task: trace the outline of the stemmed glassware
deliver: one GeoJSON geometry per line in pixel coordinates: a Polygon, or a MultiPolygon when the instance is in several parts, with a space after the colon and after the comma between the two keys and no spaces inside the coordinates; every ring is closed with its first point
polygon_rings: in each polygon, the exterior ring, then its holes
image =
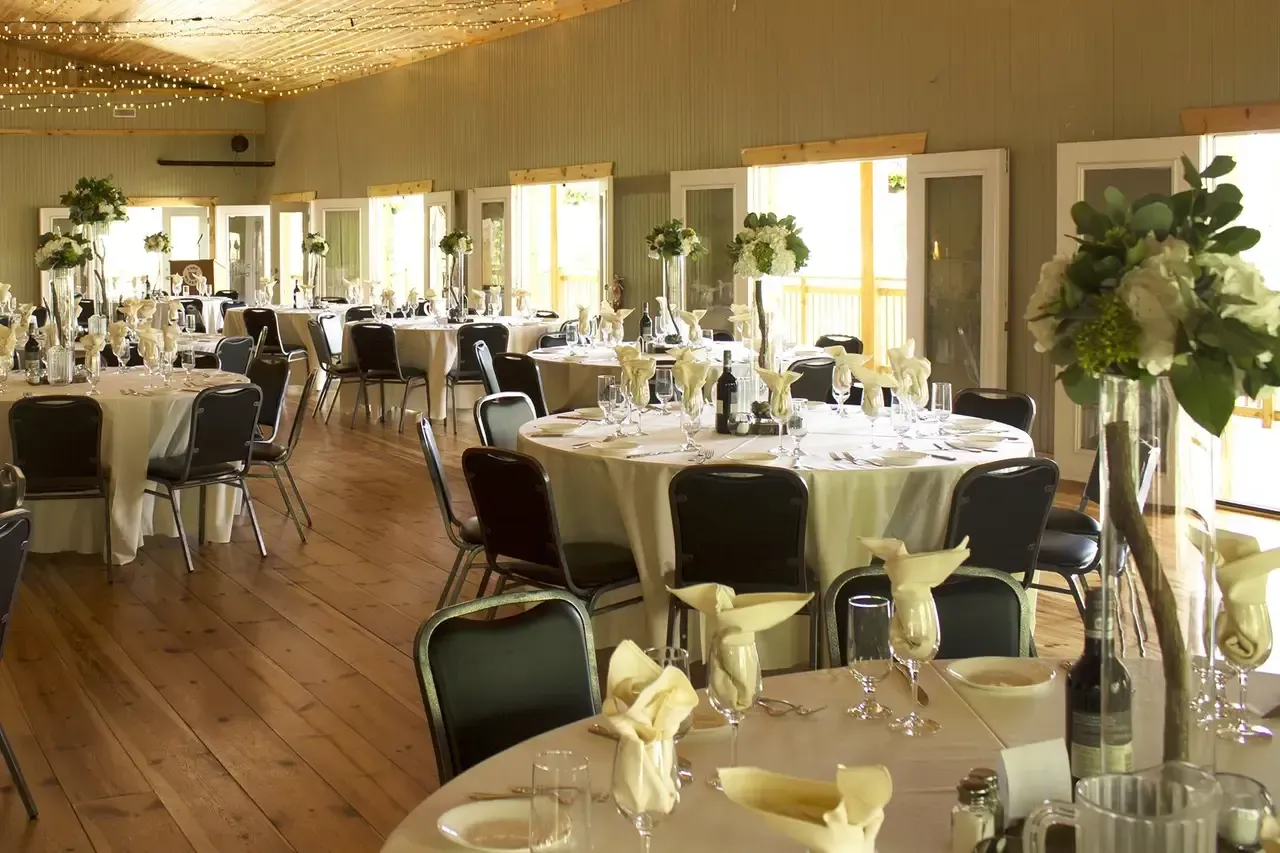
{"type": "Polygon", "coordinates": [[[147,381],[145,385],[145,389],[153,389],[155,386],[151,378],[159,372],[161,360],[163,354],[161,346],[149,346],[143,348],[143,366],[147,375],[147,381]]]}
{"type": "MultiPolygon", "coordinates": [[[[1226,666],[1236,674],[1239,684],[1239,700],[1237,704],[1225,703],[1228,714],[1221,722],[1217,730],[1218,736],[1242,744],[1273,738],[1273,732],[1269,727],[1249,722],[1249,708],[1247,700],[1248,675],[1268,660],[1271,652],[1271,633],[1270,617],[1265,605],[1249,607],[1255,619],[1265,624],[1266,630],[1256,632],[1258,639],[1266,642],[1265,646],[1254,649],[1252,654],[1246,660],[1236,653],[1225,643],[1218,642],[1226,666]]],[[[1221,608],[1215,621],[1220,628],[1229,624],[1225,608],[1221,608]]]]}
{"type": "Polygon", "coordinates": [[[653,382],[654,394],[658,398],[662,413],[666,413],[669,405],[675,394],[674,382],[671,368],[658,368],[655,373],[653,382]]]}
{"type": "Polygon", "coordinates": [[[897,450],[908,450],[905,439],[912,426],[912,417],[911,406],[906,397],[894,392],[890,415],[890,422],[893,432],[897,435],[899,440],[897,450]]]}
{"type": "Polygon", "coordinates": [[[791,409],[789,403],[784,414],[780,416],[775,409],[773,397],[774,392],[770,391],[769,406],[769,418],[776,426],[778,431],[779,443],[769,451],[772,455],[781,457],[791,455],[786,445],[786,435],[791,409]]]}
{"type": "Polygon", "coordinates": [[[937,382],[932,385],[932,407],[933,417],[938,424],[938,435],[944,434],[946,422],[952,414],[952,384],[944,382],[937,382]]]}
{"type": "Polygon", "coordinates": [[[870,595],[856,595],[849,598],[846,619],[846,660],[852,674],[860,682],[865,696],[858,705],[847,709],[846,714],[858,720],[874,720],[891,716],[892,712],[875,698],[876,686],[890,675],[893,666],[890,638],[890,628],[893,611],[892,601],[887,597],[870,595]]]}
{"type": "Polygon", "coordinates": [[[194,342],[187,341],[180,347],[179,354],[181,365],[185,375],[184,379],[184,383],[190,383],[191,374],[194,368],[195,360],[194,342]]]}
{"type": "Polygon", "coordinates": [[[618,380],[614,377],[607,375],[597,376],[597,402],[604,416],[605,423],[615,427],[614,436],[621,435],[621,426],[616,416],[616,403],[618,395],[618,380]]]}
{"type": "Polygon", "coordinates": [[[528,842],[530,853],[588,853],[591,849],[591,805],[593,797],[588,758],[566,751],[548,751],[536,755],[533,765],[528,842]]]}
{"type": "Polygon", "coordinates": [[[130,352],[130,343],[128,337],[123,337],[112,343],[111,348],[117,359],[117,372],[122,373],[126,371],[130,352]]]}
{"type": "MultiPolygon", "coordinates": [[[[711,706],[727,720],[730,726],[730,755],[728,767],[737,767],[739,728],[747,713],[762,695],[762,680],[757,648],[754,642],[739,643],[727,642],[725,637],[717,636],[711,641],[707,693],[711,706]]],[[[708,783],[719,791],[723,789],[717,772],[708,783]]]]}
{"type": "Polygon", "coordinates": [[[940,640],[940,628],[935,604],[930,596],[926,601],[896,602],[890,623],[890,647],[894,657],[905,666],[911,684],[912,708],[908,714],[891,721],[889,730],[909,736],[926,736],[939,731],[940,723],[920,715],[918,683],[920,664],[930,662],[938,652],[940,640]]]}
{"type": "Polygon", "coordinates": [[[681,427],[685,440],[680,450],[688,452],[696,452],[702,449],[695,439],[702,426],[702,413],[705,401],[701,393],[683,395],[680,402],[681,410],[681,427]]]}
{"type": "MultiPolygon", "coordinates": [[[[84,362],[87,382],[89,386],[86,396],[99,396],[97,388],[101,375],[101,357],[99,352],[90,352],[86,354],[84,362]]],[[[3,380],[0,380],[0,391],[3,387],[3,380]]],[[[7,367],[4,371],[7,379],[7,367]]]]}
{"type": "Polygon", "coordinates": [[[851,393],[853,379],[852,371],[846,368],[842,369],[837,367],[833,373],[832,394],[837,404],[837,413],[839,417],[844,418],[851,417],[844,406],[851,393]]]}
{"type": "Polygon", "coordinates": [[[798,459],[804,455],[801,445],[802,439],[808,435],[807,410],[807,401],[802,399],[793,399],[791,403],[791,411],[789,425],[789,432],[794,442],[793,453],[794,457],[798,459]]]}
{"type": "Polygon", "coordinates": [[[161,349],[158,367],[164,388],[170,388],[174,363],[177,358],[177,352],[174,350],[165,350],[161,349]]]}
{"type": "MultiPolygon", "coordinates": [[[[669,815],[670,811],[634,808],[635,798],[632,792],[643,789],[652,783],[648,778],[639,778],[648,767],[665,768],[671,775],[675,792],[673,807],[679,802],[679,783],[675,756],[666,754],[667,745],[661,741],[641,745],[645,761],[625,761],[622,750],[636,747],[620,741],[615,752],[612,776],[612,790],[613,800],[619,813],[633,824],[640,836],[644,853],[650,853],[654,828],[669,815]]],[[[646,804],[652,804],[657,798],[646,798],[646,804]]]]}

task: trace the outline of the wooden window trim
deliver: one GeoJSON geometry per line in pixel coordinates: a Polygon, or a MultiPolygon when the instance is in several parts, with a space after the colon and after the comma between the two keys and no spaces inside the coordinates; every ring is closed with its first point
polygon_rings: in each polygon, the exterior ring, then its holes
{"type": "Polygon", "coordinates": [[[1256,104],[1190,108],[1180,111],[1181,124],[1184,134],[1195,135],[1263,131],[1280,129],[1280,102],[1256,104]]]}
{"type": "Polygon", "coordinates": [[[790,164],[795,163],[874,159],[921,154],[926,150],[927,132],[912,133],[786,144],[746,148],[742,150],[742,164],[749,167],[790,164]]]}
{"type": "Polygon", "coordinates": [[[371,185],[367,186],[367,197],[372,198],[379,198],[431,193],[434,187],[434,180],[423,180],[387,184],[371,185]]]}
{"type": "Polygon", "coordinates": [[[595,180],[612,177],[614,164],[611,162],[531,169],[509,170],[509,182],[513,185],[540,184],[595,180]]]}

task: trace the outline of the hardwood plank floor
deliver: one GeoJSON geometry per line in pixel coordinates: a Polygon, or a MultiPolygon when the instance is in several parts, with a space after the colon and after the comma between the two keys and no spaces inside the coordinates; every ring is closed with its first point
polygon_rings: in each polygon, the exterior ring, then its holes
{"type": "MultiPolygon", "coordinates": [[[[28,823],[12,783],[0,769],[0,851],[266,853],[373,853],[406,813],[437,786],[432,749],[411,658],[414,633],[431,612],[455,553],[443,531],[416,437],[359,421],[353,432],[337,417],[329,427],[309,419],[293,467],[316,525],[301,544],[272,480],[252,485],[270,556],[261,561],[247,523],[237,526],[231,543],[200,547],[195,574],[187,575],[176,540],[154,538],[110,586],[95,556],[33,555],[29,562],[5,660],[0,665],[0,716],[42,809],[41,820],[28,823]]],[[[1076,655],[1081,645],[1080,622],[1069,596],[1040,594],[1036,640],[1044,655],[1076,655]]],[[[463,426],[459,437],[437,431],[456,502],[467,502],[458,462],[462,449],[474,443],[474,431],[463,426]]]]}

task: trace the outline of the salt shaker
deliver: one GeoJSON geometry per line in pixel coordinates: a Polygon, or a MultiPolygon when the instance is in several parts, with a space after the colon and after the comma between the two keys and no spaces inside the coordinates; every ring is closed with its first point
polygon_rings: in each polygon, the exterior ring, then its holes
{"type": "Polygon", "coordinates": [[[957,786],[958,800],[951,813],[951,840],[950,853],[973,853],[974,848],[984,840],[994,837],[996,833],[995,817],[988,802],[988,790],[986,782],[971,778],[967,778],[957,786]]]}
{"type": "Polygon", "coordinates": [[[997,833],[1002,831],[1005,827],[1004,812],[1004,805],[999,796],[999,782],[997,772],[991,768],[979,767],[970,770],[968,778],[984,782],[988,790],[987,794],[988,804],[994,815],[997,833]]]}

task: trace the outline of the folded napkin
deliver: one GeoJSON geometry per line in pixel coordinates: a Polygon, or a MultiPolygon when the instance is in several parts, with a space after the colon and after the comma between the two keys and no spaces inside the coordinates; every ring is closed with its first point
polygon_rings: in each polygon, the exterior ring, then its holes
{"type": "Polygon", "coordinates": [[[9,297],[11,292],[12,285],[4,282],[0,282],[0,304],[7,303],[9,297]]]}
{"type": "Polygon", "coordinates": [[[648,404],[650,399],[649,386],[649,381],[656,371],[656,359],[646,356],[637,356],[620,362],[623,379],[634,406],[641,409],[648,404]]]}
{"type": "Polygon", "coordinates": [[[31,318],[34,311],[34,306],[27,303],[20,303],[17,307],[18,320],[17,327],[25,331],[29,327],[31,318]]]}
{"type": "Polygon", "coordinates": [[[173,352],[177,350],[181,331],[176,325],[170,324],[164,327],[162,331],[163,350],[166,352],[173,352]]]}
{"type": "MultiPolygon", "coordinates": [[[[756,633],[774,627],[800,611],[813,598],[812,593],[752,593],[739,595],[730,587],[712,583],[667,590],[679,599],[708,618],[711,635],[719,642],[728,645],[754,645],[756,633]]],[[[721,659],[727,665],[713,670],[714,689],[718,696],[738,695],[744,703],[757,694],[761,675],[758,663],[741,665],[742,657],[730,655],[721,659]]]]}
{"type": "Polygon", "coordinates": [[[928,379],[931,373],[931,362],[926,358],[914,356],[915,340],[909,337],[903,346],[889,349],[887,354],[895,377],[898,383],[899,393],[919,406],[928,405],[928,379]]]}
{"type": "Polygon", "coordinates": [[[583,335],[588,334],[588,328],[590,321],[590,316],[589,309],[584,305],[579,305],[578,312],[578,334],[583,335]]]}
{"type": "Polygon", "coordinates": [[[381,300],[384,307],[391,309],[395,307],[396,301],[396,291],[392,288],[384,288],[381,293],[381,300]]]}
{"type": "Polygon", "coordinates": [[[410,288],[407,292],[406,300],[409,305],[416,305],[419,300],[419,290],[416,288],[410,288]]]}
{"type": "Polygon", "coordinates": [[[670,813],[678,801],[678,789],[674,771],[676,759],[674,736],[700,701],[686,675],[674,667],[661,667],[645,655],[634,642],[625,639],[616,649],[610,660],[603,712],[610,726],[620,736],[616,760],[621,766],[614,769],[615,786],[613,792],[618,805],[629,813],[670,813]]]}
{"type": "Polygon", "coordinates": [[[106,343],[106,336],[94,333],[90,333],[81,338],[81,344],[83,345],[86,355],[100,354],[106,343]]]}
{"type": "Polygon", "coordinates": [[[522,288],[517,288],[512,291],[513,304],[516,309],[522,312],[528,311],[531,294],[529,290],[522,288]]]}
{"type": "Polygon", "coordinates": [[[932,593],[932,589],[940,584],[969,557],[968,536],[954,549],[909,554],[903,542],[896,539],[859,538],[860,543],[883,561],[891,586],[894,609],[890,630],[892,644],[899,656],[925,661],[935,653],[939,640],[932,593]]]}
{"type": "Polygon", "coordinates": [[[825,352],[833,358],[835,362],[833,373],[833,378],[844,377],[848,386],[852,384],[855,369],[863,367],[870,359],[870,355],[848,353],[843,345],[825,347],[825,352]]]}
{"type": "Polygon", "coordinates": [[[435,290],[430,288],[426,288],[423,293],[423,300],[433,300],[438,298],[438,294],[435,290]]]}
{"type": "Polygon", "coordinates": [[[723,768],[718,771],[725,795],[732,801],[757,814],[776,830],[786,835],[813,853],[874,853],[876,838],[884,820],[884,808],[892,796],[892,783],[888,768],[876,765],[849,767],[838,765],[835,784],[791,777],[751,767],[723,768]]]}
{"type": "Polygon", "coordinates": [[[690,311],[681,311],[676,315],[687,325],[687,338],[692,342],[701,339],[702,335],[700,324],[701,319],[708,312],[704,309],[690,311]]]}
{"type": "Polygon", "coordinates": [[[892,374],[884,369],[878,369],[873,366],[872,362],[868,361],[852,368],[853,376],[863,387],[862,408],[865,413],[872,417],[879,413],[882,407],[882,388],[898,388],[898,382],[892,374]]]}
{"type": "Polygon", "coordinates": [[[1272,630],[1266,598],[1269,573],[1280,566],[1280,549],[1262,551],[1255,537],[1219,530],[1216,534],[1215,541],[1218,558],[1217,582],[1222,594],[1222,610],[1216,623],[1215,633],[1218,645],[1227,660],[1240,667],[1252,668],[1266,661],[1272,648],[1272,630]]]}
{"type": "Polygon", "coordinates": [[[485,302],[485,296],[482,290],[471,289],[468,301],[468,307],[479,310],[483,309],[485,302]]]}
{"type": "Polygon", "coordinates": [[[159,329],[149,326],[145,326],[138,329],[138,339],[139,350],[144,360],[155,359],[163,344],[163,336],[159,329]]]}
{"type": "Polygon", "coordinates": [[[123,350],[128,337],[128,326],[126,322],[122,321],[115,321],[108,325],[107,336],[109,341],[113,349],[118,349],[123,350]]]}
{"type": "Polygon", "coordinates": [[[0,325],[0,356],[11,360],[16,348],[16,337],[12,329],[7,326],[0,325]]]}
{"type": "Polygon", "coordinates": [[[144,299],[139,303],[137,311],[138,320],[149,320],[154,317],[156,306],[155,300],[150,299],[144,299]]]}
{"type": "Polygon", "coordinates": [[[698,360],[693,350],[685,348],[678,348],[671,351],[676,355],[676,360],[672,368],[673,379],[682,396],[688,398],[701,395],[711,367],[710,363],[698,360]]]}
{"type": "Polygon", "coordinates": [[[619,344],[614,347],[614,353],[617,360],[620,365],[627,361],[632,360],[641,356],[639,349],[633,346],[624,344],[619,344]]]}
{"type": "Polygon", "coordinates": [[[136,322],[140,306],[140,300],[130,297],[120,302],[119,309],[125,316],[128,321],[136,322]]]}
{"type": "Polygon", "coordinates": [[[790,386],[797,380],[801,378],[801,374],[789,371],[777,372],[756,367],[755,371],[769,388],[769,402],[770,414],[779,420],[789,417],[791,402],[790,386]]]}
{"type": "Polygon", "coordinates": [[[607,324],[613,327],[617,330],[617,336],[621,337],[623,333],[624,323],[625,318],[630,315],[634,309],[613,309],[611,305],[606,301],[601,301],[598,314],[602,324],[607,324]]]}

